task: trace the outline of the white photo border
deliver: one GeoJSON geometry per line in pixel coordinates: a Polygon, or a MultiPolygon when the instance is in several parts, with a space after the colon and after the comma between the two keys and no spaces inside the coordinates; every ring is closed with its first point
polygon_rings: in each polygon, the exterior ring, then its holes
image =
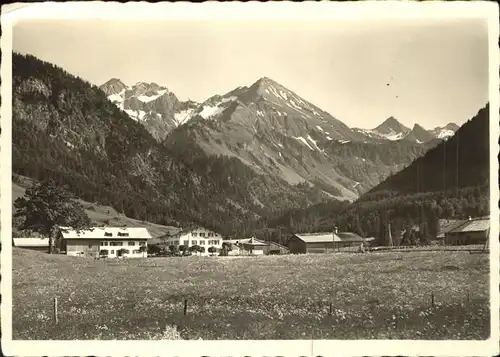
{"type": "Polygon", "coordinates": [[[188,356],[307,356],[350,355],[461,356],[491,356],[499,353],[499,242],[495,239],[490,241],[490,275],[491,337],[484,341],[455,341],[380,340],[338,341],[323,340],[207,341],[12,341],[12,332],[12,223],[11,147],[12,53],[12,27],[18,20],[63,19],[76,19],[134,20],[138,18],[152,20],[256,20],[338,20],[361,21],[380,19],[450,19],[478,18],[488,20],[489,46],[490,152],[490,197],[491,237],[499,237],[498,181],[499,97],[499,12],[497,3],[483,1],[443,2],[369,1],[337,2],[210,2],[200,3],[179,2],[173,3],[158,3],[130,2],[125,4],[113,2],[20,3],[2,6],[1,21],[2,30],[1,47],[1,136],[0,140],[1,190],[1,233],[2,241],[1,262],[1,347],[5,355],[34,356],[98,355],[115,356],[152,356],[165,355],[188,356]]]}

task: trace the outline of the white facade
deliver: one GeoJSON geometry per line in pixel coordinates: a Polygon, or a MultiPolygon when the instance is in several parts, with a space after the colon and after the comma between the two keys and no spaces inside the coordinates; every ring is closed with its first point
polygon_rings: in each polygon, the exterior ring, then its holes
{"type": "Polygon", "coordinates": [[[107,256],[110,258],[118,257],[118,251],[121,249],[125,249],[125,252],[123,253],[123,257],[130,258],[139,258],[147,256],[147,242],[139,240],[128,240],[126,241],[100,241],[99,251],[107,250],[108,254],[107,256]],[[145,246],[145,250],[141,252],[140,247],[145,246]]]}
{"type": "Polygon", "coordinates": [[[129,228],[125,227],[95,227],[89,229],[77,231],[65,228],[61,228],[60,233],[60,237],[62,241],[62,246],[67,255],[83,257],[95,257],[106,256],[110,258],[120,257],[133,258],[147,257],[147,240],[152,238],[146,228],[138,227],[129,228]]]}
{"type": "Polygon", "coordinates": [[[221,235],[217,233],[207,229],[201,228],[190,230],[180,232],[173,236],[166,238],[164,242],[166,243],[167,247],[173,245],[178,247],[183,246],[191,247],[197,245],[204,248],[204,252],[192,253],[196,255],[207,256],[213,254],[217,254],[222,248],[223,239],[221,235]],[[208,250],[211,247],[216,248],[217,252],[215,253],[209,253],[208,250]]]}

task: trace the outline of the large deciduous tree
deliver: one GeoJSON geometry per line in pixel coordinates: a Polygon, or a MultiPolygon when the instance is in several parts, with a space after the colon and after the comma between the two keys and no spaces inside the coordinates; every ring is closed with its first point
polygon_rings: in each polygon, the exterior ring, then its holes
{"type": "Polygon", "coordinates": [[[49,237],[49,253],[52,253],[52,241],[55,236],[57,227],[60,226],[69,227],[75,229],[84,229],[90,227],[91,221],[85,212],[81,204],[74,200],[73,196],[64,188],[59,185],[54,181],[50,180],[45,182],[33,184],[26,192],[24,197],[20,197],[14,202],[15,212],[14,217],[24,218],[20,228],[26,230],[37,232],[49,237]]]}

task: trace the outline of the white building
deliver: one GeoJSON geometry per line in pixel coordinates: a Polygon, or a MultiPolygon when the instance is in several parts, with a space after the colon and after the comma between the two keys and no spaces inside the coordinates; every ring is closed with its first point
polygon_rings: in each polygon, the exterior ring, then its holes
{"type": "Polygon", "coordinates": [[[61,228],[57,240],[57,244],[67,255],[76,256],[93,257],[106,256],[112,258],[117,257],[138,258],[147,256],[147,241],[152,238],[146,228],[138,227],[94,227],[89,229],[77,231],[72,229],[65,228],[61,228]]]}
{"type": "Polygon", "coordinates": [[[49,238],[13,238],[13,246],[16,247],[28,249],[48,252],[49,242],[49,238]]]}
{"type": "Polygon", "coordinates": [[[190,247],[194,246],[198,246],[202,248],[203,252],[192,252],[197,255],[207,256],[213,254],[218,254],[222,246],[223,240],[221,235],[217,233],[207,229],[203,228],[197,228],[182,231],[172,236],[164,238],[164,242],[168,249],[171,245],[179,247],[182,246],[190,247]],[[217,251],[214,253],[209,253],[208,250],[210,247],[214,247],[217,251]]]}

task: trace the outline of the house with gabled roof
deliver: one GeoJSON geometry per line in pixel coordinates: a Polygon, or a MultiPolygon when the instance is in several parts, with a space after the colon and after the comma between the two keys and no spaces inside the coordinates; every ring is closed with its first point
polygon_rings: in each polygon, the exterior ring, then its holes
{"type": "Polygon", "coordinates": [[[173,246],[178,248],[182,246],[189,249],[194,246],[198,246],[201,250],[197,252],[193,252],[193,254],[205,256],[210,255],[218,254],[222,248],[223,236],[218,233],[202,227],[185,229],[173,235],[162,237],[164,246],[168,247],[173,246]],[[208,252],[211,247],[215,251],[212,253],[208,252]]]}
{"type": "Polygon", "coordinates": [[[92,227],[88,229],[77,230],[65,227],[60,227],[55,244],[57,246],[68,255],[84,257],[108,257],[112,258],[119,257],[136,258],[145,257],[147,253],[147,243],[151,236],[147,229],[142,227],[110,227],[102,226],[100,227],[92,227]]]}
{"type": "Polygon", "coordinates": [[[463,221],[452,229],[445,233],[445,245],[465,245],[486,244],[489,237],[490,225],[490,221],[489,217],[471,218],[471,217],[467,220],[463,221]]]}
{"type": "Polygon", "coordinates": [[[373,240],[375,238],[364,238],[352,232],[339,232],[336,228],[334,232],[310,233],[295,233],[288,241],[288,246],[291,254],[318,253],[328,253],[344,251],[351,251],[359,249],[361,245],[373,240]]]}

